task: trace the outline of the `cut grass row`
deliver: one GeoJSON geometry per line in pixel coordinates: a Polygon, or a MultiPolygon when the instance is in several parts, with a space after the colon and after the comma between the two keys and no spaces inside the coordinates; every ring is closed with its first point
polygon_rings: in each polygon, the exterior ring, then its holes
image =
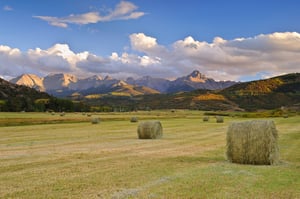
{"type": "Polygon", "coordinates": [[[87,122],[91,121],[91,117],[99,117],[103,121],[107,121],[107,120],[111,121],[130,120],[131,117],[135,116],[139,119],[161,119],[172,118],[195,117],[200,117],[204,112],[194,111],[179,111],[174,112],[168,111],[142,111],[136,112],[114,113],[67,113],[63,116],[60,115],[60,113],[42,113],[38,112],[34,113],[14,112],[0,112],[0,127],[9,126],[22,126],[27,125],[50,124],[76,123],[87,122]]]}

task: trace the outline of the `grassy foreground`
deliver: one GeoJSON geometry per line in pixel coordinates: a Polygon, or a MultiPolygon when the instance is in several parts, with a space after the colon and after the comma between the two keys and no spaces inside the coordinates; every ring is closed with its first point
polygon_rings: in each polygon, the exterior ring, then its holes
{"type": "MultiPolygon", "coordinates": [[[[279,143],[281,164],[274,166],[263,166],[241,165],[228,163],[225,159],[226,133],[228,124],[233,121],[245,120],[246,119],[225,117],[225,122],[217,124],[213,118],[208,122],[203,123],[201,112],[188,112],[174,113],[166,112],[140,113],[133,113],[143,119],[152,119],[157,118],[162,122],[164,133],[163,138],[158,140],[138,140],[136,131],[138,123],[129,123],[130,114],[112,114],[98,115],[103,119],[100,124],[93,125],[87,119],[79,120],[82,116],[74,114],[64,116],[71,119],[67,123],[49,124],[40,124],[34,121],[34,125],[0,127],[0,198],[149,198],[300,198],[300,117],[280,118],[273,118],[279,133],[279,143]]],[[[36,115],[29,113],[7,114],[0,113],[0,121],[6,121],[14,118],[37,118],[33,120],[39,121],[38,117],[47,120],[53,116],[45,114],[36,115]]]]}

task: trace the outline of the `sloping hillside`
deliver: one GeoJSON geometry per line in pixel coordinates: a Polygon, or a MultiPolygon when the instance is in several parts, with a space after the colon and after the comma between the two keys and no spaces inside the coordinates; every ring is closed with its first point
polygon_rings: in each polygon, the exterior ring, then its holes
{"type": "Polygon", "coordinates": [[[126,96],[112,96],[108,95],[102,96],[98,96],[98,99],[94,98],[86,99],[86,102],[95,105],[115,107],[122,107],[126,110],[137,110],[166,109],[183,109],[206,110],[241,110],[238,105],[225,98],[224,96],[219,94],[214,91],[199,89],[201,90],[197,90],[189,92],[182,92],[171,94],[162,94],[140,95],[130,97],[126,96]]]}
{"type": "Polygon", "coordinates": [[[52,97],[46,93],[40,92],[34,89],[28,87],[15,84],[13,84],[0,78],[0,99],[1,103],[0,105],[1,111],[35,111],[36,107],[35,106],[35,101],[38,99],[49,99],[52,97]]]}
{"type": "Polygon", "coordinates": [[[248,110],[267,109],[271,109],[278,108],[282,106],[292,106],[296,104],[300,103],[300,73],[293,73],[268,79],[242,83],[237,84],[223,90],[220,93],[230,100],[238,104],[242,108],[248,110]]]}
{"type": "Polygon", "coordinates": [[[69,100],[59,99],[55,98],[44,92],[40,92],[32,88],[25,86],[14,84],[4,80],[0,78],[0,111],[44,111],[48,110],[61,111],[73,111],[75,107],[73,103],[69,100]]]}

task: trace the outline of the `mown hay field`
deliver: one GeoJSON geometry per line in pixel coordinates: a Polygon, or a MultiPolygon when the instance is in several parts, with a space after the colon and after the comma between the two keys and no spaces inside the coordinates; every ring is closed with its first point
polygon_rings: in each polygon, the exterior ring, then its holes
{"type": "Polygon", "coordinates": [[[0,198],[167,198],[300,198],[300,117],[278,118],[271,118],[275,123],[279,137],[278,141],[280,154],[280,164],[273,166],[261,166],[232,164],[225,160],[226,146],[226,134],[229,123],[235,121],[246,121],[241,118],[224,117],[224,123],[217,123],[213,120],[203,123],[203,113],[186,111],[172,113],[168,111],[154,112],[147,112],[108,114],[96,115],[101,119],[101,123],[94,126],[88,118],[80,114],[67,113],[61,120],[68,118],[68,122],[47,123],[39,122],[39,118],[48,121],[53,115],[45,113],[0,113],[0,118],[4,123],[15,118],[34,118],[34,125],[29,124],[16,126],[10,125],[0,127],[0,198]],[[138,123],[129,122],[132,115],[138,116],[140,122],[147,119],[159,119],[163,127],[163,139],[138,139],[137,132],[138,123]]]}

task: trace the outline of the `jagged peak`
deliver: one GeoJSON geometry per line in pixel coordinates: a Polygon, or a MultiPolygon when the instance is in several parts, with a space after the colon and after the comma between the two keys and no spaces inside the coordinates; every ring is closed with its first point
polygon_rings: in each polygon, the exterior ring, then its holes
{"type": "Polygon", "coordinates": [[[45,77],[46,78],[57,78],[66,80],[77,81],[78,78],[74,75],[66,73],[57,73],[53,74],[50,74],[45,77]]]}
{"type": "Polygon", "coordinates": [[[68,87],[70,85],[78,82],[78,78],[74,75],[65,73],[60,73],[56,74],[51,74],[45,77],[44,80],[44,85],[47,89],[51,88],[52,89],[57,89],[61,87],[68,87]]]}
{"type": "Polygon", "coordinates": [[[33,77],[40,78],[40,77],[34,74],[33,74],[27,73],[29,74],[23,74],[18,77],[33,77]]]}
{"type": "Polygon", "coordinates": [[[40,77],[34,74],[23,74],[13,79],[27,79],[25,78],[30,79],[42,79],[40,77]]]}
{"type": "Polygon", "coordinates": [[[89,80],[103,80],[103,78],[99,75],[94,75],[85,79],[89,80]]]}
{"type": "Polygon", "coordinates": [[[123,86],[129,85],[125,82],[125,81],[121,80],[116,83],[112,85],[114,86],[112,87],[123,86]]]}
{"type": "Polygon", "coordinates": [[[187,76],[187,79],[193,82],[205,82],[205,80],[207,80],[206,76],[198,71],[199,70],[194,70],[192,73],[187,76]]]}
{"type": "Polygon", "coordinates": [[[189,76],[196,78],[206,79],[205,78],[207,77],[205,75],[201,73],[197,70],[194,70],[189,76]]]}
{"type": "Polygon", "coordinates": [[[40,91],[44,91],[43,80],[43,79],[38,76],[34,74],[23,74],[9,81],[15,84],[22,85],[33,88],[35,88],[40,91]]]}
{"type": "Polygon", "coordinates": [[[105,76],[104,80],[112,80],[114,79],[110,76],[109,75],[105,76]]]}

